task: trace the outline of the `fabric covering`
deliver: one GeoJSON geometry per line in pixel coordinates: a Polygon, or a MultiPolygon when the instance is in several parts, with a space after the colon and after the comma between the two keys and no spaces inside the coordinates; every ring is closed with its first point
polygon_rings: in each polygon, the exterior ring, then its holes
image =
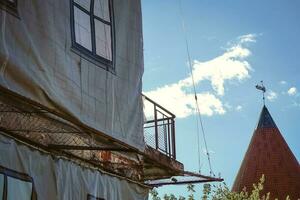
{"type": "MultiPolygon", "coordinates": [[[[50,200],[83,200],[87,199],[88,194],[98,198],[102,198],[106,200],[144,200],[148,199],[148,189],[113,176],[108,175],[95,170],[81,167],[73,162],[62,159],[58,159],[47,154],[43,154],[38,151],[33,151],[26,146],[17,144],[14,140],[3,136],[0,131],[0,165],[2,166],[21,173],[25,173],[32,177],[37,195],[37,199],[50,200]]],[[[23,191],[30,186],[32,185],[28,182],[27,185],[23,187],[23,191]]],[[[2,180],[0,175],[0,185],[2,180]]]]}
{"type": "Polygon", "coordinates": [[[7,199],[10,200],[20,199],[23,200],[31,200],[32,190],[32,183],[23,181],[12,177],[8,177],[7,180],[7,199]]]}
{"type": "Polygon", "coordinates": [[[143,134],[143,108],[141,95],[143,67],[143,46],[142,35],[141,4],[139,0],[113,0],[114,25],[115,29],[114,51],[114,72],[108,72],[103,64],[89,61],[72,50],[70,15],[70,0],[27,0],[18,2],[19,18],[10,14],[4,10],[0,10],[0,86],[22,95],[60,113],[70,116],[95,129],[137,148],[143,151],[145,146],[143,134]]]}
{"type": "Polygon", "coordinates": [[[4,175],[2,174],[0,174],[0,197],[4,196],[3,195],[4,183],[4,175]]]}

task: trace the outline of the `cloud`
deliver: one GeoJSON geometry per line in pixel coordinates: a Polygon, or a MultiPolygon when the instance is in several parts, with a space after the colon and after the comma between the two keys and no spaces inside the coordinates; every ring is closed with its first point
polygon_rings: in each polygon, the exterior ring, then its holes
{"type": "Polygon", "coordinates": [[[247,35],[243,35],[239,37],[240,43],[257,42],[256,41],[256,39],[257,35],[255,34],[245,34],[247,35]]]}
{"type": "Polygon", "coordinates": [[[240,105],[239,105],[238,106],[237,105],[235,109],[236,111],[240,111],[244,108],[240,105]]]}
{"type": "MultiPolygon", "coordinates": [[[[173,84],[171,85],[167,85],[152,91],[147,92],[144,94],[157,102],[168,110],[175,114],[177,117],[182,118],[186,117],[195,113],[197,108],[195,103],[195,99],[194,94],[188,93],[184,90],[182,88],[179,84],[173,84]]],[[[223,104],[220,99],[219,99],[214,95],[207,92],[205,93],[198,93],[197,96],[199,107],[201,114],[205,115],[210,116],[214,114],[224,114],[225,110],[223,104]]],[[[152,109],[145,111],[147,117],[152,116],[152,109]]],[[[147,108],[147,105],[144,106],[147,108]]]]}
{"type": "Polygon", "coordinates": [[[271,90],[267,93],[267,96],[266,96],[268,100],[273,101],[276,99],[277,99],[278,95],[277,93],[271,90]]]}
{"type": "Polygon", "coordinates": [[[283,80],[282,79],[279,83],[282,85],[283,85],[287,84],[287,82],[283,80]]]}
{"type": "Polygon", "coordinates": [[[292,106],[300,108],[300,102],[293,101],[293,102],[292,106]]]}
{"type": "MultiPolygon", "coordinates": [[[[197,94],[199,106],[201,113],[205,115],[210,116],[217,114],[221,115],[226,113],[226,108],[220,98],[225,94],[225,81],[234,80],[239,82],[250,77],[251,66],[246,60],[251,54],[250,50],[243,45],[250,42],[256,42],[254,33],[238,37],[238,41],[232,45],[221,55],[210,60],[203,62],[195,59],[192,64],[192,68],[195,86],[198,86],[203,81],[209,81],[211,86],[212,90],[203,92],[197,94]]],[[[193,82],[191,74],[190,76],[175,83],[159,87],[153,90],[143,93],[175,114],[177,117],[182,118],[187,117],[195,113],[197,108],[195,104],[194,94],[191,91],[193,87],[193,82]]],[[[146,115],[147,117],[147,111],[145,111],[146,115]]]]}
{"type": "MultiPolygon", "coordinates": [[[[193,63],[193,71],[195,84],[197,84],[201,81],[206,80],[210,81],[213,88],[217,93],[219,95],[224,95],[224,82],[233,79],[242,80],[250,77],[249,72],[251,68],[249,63],[247,61],[243,60],[251,54],[249,50],[238,45],[227,50],[224,54],[209,61],[202,62],[195,60],[193,63]]],[[[184,86],[189,87],[193,86],[192,85],[192,79],[193,78],[189,77],[179,82],[184,86]]]]}
{"type": "Polygon", "coordinates": [[[288,95],[293,96],[297,94],[297,88],[296,87],[292,87],[287,91],[288,95]]]}

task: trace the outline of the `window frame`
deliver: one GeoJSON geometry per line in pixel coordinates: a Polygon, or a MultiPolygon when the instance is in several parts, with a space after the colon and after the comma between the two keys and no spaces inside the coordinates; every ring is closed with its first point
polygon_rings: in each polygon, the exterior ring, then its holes
{"type": "Polygon", "coordinates": [[[10,2],[8,1],[10,0],[1,0],[0,3],[0,9],[2,9],[15,16],[18,18],[19,18],[18,7],[18,0],[14,0],[14,3],[10,2]]]}
{"type": "Polygon", "coordinates": [[[108,0],[109,10],[110,23],[107,22],[103,19],[99,17],[94,14],[94,4],[95,0],[90,0],[90,6],[89,11],[77,3],[76,4],[75,0],[70,0],[70,10],[71,39],[72,43],[71,50],[94,64],[109,71],[113,73],[115,73],[114,61],[115,55],[115,36],[114,19],[113,4],[113,0],[108,0]],[[76,42],[75,25],[74,7],[78,8],[81,11],[88,15],[90,19],[91,35],[91,43],[92,51],[91,51],[83,46],[76,42]],[[100,22],[110,26],[111,32],[110,39],[111,37],[111,60],[108,59],[97,54],[96,49],[96,39],[95,20],[101,21],[100,22]]]}
{"type": "Polygon", "coordinates": [[[37,193],[36,193],[34,181],[32,177],[31,177],[27,174],[18,172],[14,170],[4,167],[0,165],[0,174],[4,175],[3,195],[4,196],[0,197],[1,200],[7,200],[7,191],[8,177],[9,177],[20,180],[25,182],[29,182],[32,183],[31,200],[37,200],[37,193]]]}

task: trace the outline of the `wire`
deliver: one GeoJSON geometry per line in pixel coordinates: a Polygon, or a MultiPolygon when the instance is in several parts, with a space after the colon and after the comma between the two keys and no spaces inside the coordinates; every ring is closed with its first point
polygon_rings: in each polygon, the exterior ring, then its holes
{"type": "Polygon", "coordinates": [[[203,123],[199,106],[198,101],[195,83],[194,77],[193,70],[190,53],[188,41],[187,32],[183,15],[183,11],[181,3],[181,0],[178,0],[179,3],[180,13],[182,24],[182,28],[184,33],[185,43],[188,59],[188,64],[191,76],[193,87],[196,109],[198,116],[199,121],[197,120],[197,128],[198,152],[198,156],[199,172],[201,171],[200,160],[200,141],[199,134],[200,136],[199,127],[199,123],[200,122],[202,134],[205,146],[206,152],[207,157],[210,171],[210,175],[214,175],[213,171],[212,171],[210,155],[208,149],[208,147],[205,134],[203,123]]]}

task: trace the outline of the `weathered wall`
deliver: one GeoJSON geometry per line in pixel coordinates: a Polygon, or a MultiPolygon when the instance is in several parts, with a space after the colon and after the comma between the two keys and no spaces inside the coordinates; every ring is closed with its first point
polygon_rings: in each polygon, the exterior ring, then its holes
{"type": "Polygon", "coordinates": [[[141,8],[140,0],[114,0],[115,42],[115,74],[111,73],[79,56],[71,50],[70,5],[70,0],[28,0],[24,1],[18,1],[19,19],[0,9],[0,85],[57,111],[75,117],[87,125],[115,138],[142,150],[144,149],[143,128],[143,117],[141,93],[143,68],[143,54],[141,8]]]}

